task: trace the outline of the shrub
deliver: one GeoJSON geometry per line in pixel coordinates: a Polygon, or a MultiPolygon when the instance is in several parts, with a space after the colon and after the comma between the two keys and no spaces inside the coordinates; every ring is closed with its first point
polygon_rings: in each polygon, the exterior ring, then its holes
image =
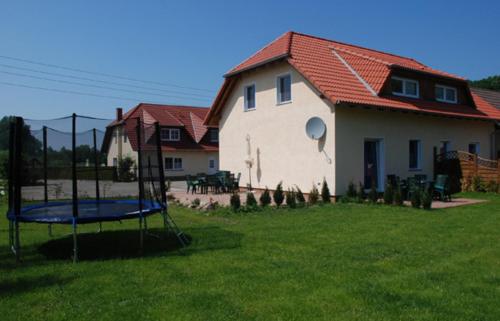
{"type": "Polygon", "coordinates": [[[485,185],[486,192],[494,193],[498,193],[499,191],[499,183],[493,180],[491,180],[485,185]]]}
{"type": "Polygon", "coordinates": [[[383,195],[384,203],[389,205],[393,204],[394,196],[394,191],[393,187],[389,182],[386,186],[385,190],[383,195]]]}
{"type": "Polygon", "coordinates": [[[348,186],[346,194],[347,197],[352,199],[355,198],[356,198],[357,194],[356,187],[353,181],[351,181],[348,186]]]}
{"type": "Polygon", "coordinates": [[[135,162],[134,161],[131,157],[127,156],[122,158],[121,158],[118,163],[118,178],[120,181],[129,182],[134,180],[135,176],[134,170],[135,166],[135,162]]]}
{"type": "Polygon", "coordinates": [[[305,205],[305,198],[302,192],[299,187],[296,187],[296,193],[297,205],[302,207],[303,206],[305,205]]]}
{"type": "Polygon", "coordinates": [[[394,194],[393,201],[395,205],[400,206],[404,205],[403,204],[403,200],[402,196],[401,189],[399,186],[395,189],[394,194]]]}
{"type": "Polygon", "coordinates": [[[412,191],[411,198],[411,203],[412,207],[416,208],[420,208],[421,204],[421,193],[420,189],[416,188],[412,191]]]}
{"type": "Polygon", "coordinates": [[[294,190],[292,189],[288,189],[288,190],[286,193],[286,204],[291,208],[296,208],[297,204],[296,198],[296,194],[294,190]]]}
{"type": "Polygon", "coordinates": [[[366,197],[363,184],[360,182],[359,181],[357,192],[357,199],[359,203],[363,202],[366,197]]]}
{"type": "Polygon", "coordinates": [[[475,192],[484,192],[485,190],[485,186],[480,176],[477,175],[472,178],[472,191],[475,192]]]}
{"type": "Polygon", "coordinates": [[[249,192],[248,192],[246,196],[246,206],[252,208],[257,207],[257,202],[255,197],[253,193],[249,192]]]}
{"type": "Polygon", "coordinates": [[[331,201],[331,196],[328,185],[326,181],[324,178],[321,190],[321,196],[323,203],[330,203],[331,201]]]}
{"type": "Polygon", "coordinates": [[[269,189],[266,187],[263,193],[260,197],[259,199],[260,203],[261,206],[264,207],[268,206],[271,202],[272,200],[270,194],[269,189]]]}
{"type": "Polygon", "coordinates": [[[371,204],[376,204],[378,200],[378,193],[376,189],[376,184],[373,182],[372,182],[370,190],[368,194],[368,198],[371,204]]]}
{"type": "Polygon", "coordinates": [[[273,194],[273,198],[275,203],[277,207],[281,206],[284,200],[284,195],[282,186],[282,182],[281,182],[277,185],[276,189],[273,194]]]}
{"type": "Polygon", "coordinates": [[[421,201],[423,208],[427,210],[430,210],[432,205],[432,196],[430,192],[426,188],[422,194],[421,201]]]}
{"type": "Polygon", "coordinates": [[[238,193],[236,193],[236,192],[232,194],[230,200],[230,204],[233,211],[236,212],[240,209],[241,205],[240,197],[238,193]]]}
{"type": "Polygon", "coordinates": [[[195,198],[191,203],[191,207],[195,207],[194,208],[198,207],[201,203],[200,199],[199,198],[195,198]]]}
{"type": "Polygon", "coordinates": [[[314,205],[318,202],[319,198],[319,192],[315,185],[313,183],[313,186],[309,194],[308,201],[308,202],[310,205],[314,205]]]}
{"type": "Polygon", "coordinates": [[[472,178],[471,176],[467,176],[467,177],[461,179],[461,191],[465,192],[469,192],[472,191],[472,178]]]}

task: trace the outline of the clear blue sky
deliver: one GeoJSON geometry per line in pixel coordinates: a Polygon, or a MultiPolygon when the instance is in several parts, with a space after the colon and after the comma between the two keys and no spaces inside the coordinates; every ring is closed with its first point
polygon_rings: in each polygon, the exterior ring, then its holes
{"type": "Polygon", "coordinates": [[[3,1],[0,11],[0,55],[127,77],[209,90],[201,91],[115,79],[0,58],[0,116],[15,114],[30,118],[51,118],[75,113],[109,118],[113,117],[115,107],[120,106],[129,109],[139,101],[209,106],[223,79],[222,75],[229,69],[284,32],[292,30],[412,57],[428,65],[472,79],[477,79],[500,73],[500,1],[372,1],[365,3],[358,1],[214,1],[46,1],[3,1]],[[25,77],[30,76],[145,92],[155,89],[164,90],[153,92],[164,96],[116,91],[25,77]],[[132,100],[84,96],[9,86],[5,83],[109,96],[127,97],[132,100]],[[47,72],[119,83],[148,88],[142,89],[46,74],[47,72]],[[166,96],[177,95],[166,91],[179,91],[189,93],[181,98],[166,96]]]}

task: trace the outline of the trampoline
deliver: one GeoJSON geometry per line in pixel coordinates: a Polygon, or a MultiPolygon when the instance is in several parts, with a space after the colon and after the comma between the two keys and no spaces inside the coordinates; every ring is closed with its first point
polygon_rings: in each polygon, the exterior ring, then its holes
{"type": "MultiPolygon", "coordinates": [[[[72,202],[53,202],[37,204],[21,208],[21,213],[16,219],[20,222],[32,222],[50,224],[72,224],[76,221],[77,224],[93,223],[108,221],[118,221],[128,219],[138,218],[141,214],[138,200],[103,200],[99,201],[79,201],[78,205],[79,211],[78,217],[73,217],[73,206],[72,202]]],[[[142,210],[142,216],[145,217],[160,212],[162,208],[159,202],[144,202],[142,210]]],[[[13,211],[9,211],[7,215],[9,220],[16,220],[15,215],[13,211]]]]}
{"type": "Polygon", "coordinates": [[[175,223],[168,213],[165,176],[163,164],[164,158],[161,136],[161,128],[158,122],[148,123],[144,115],[139,114],[122,119],[120,114],[120,118],[114,121],[76,115],[50,120],[28,120],[18,117],[12,119],[9,133],[8,192],[9,198],[6,216],[9,221],[9,241],[10,247],[19,263],[21,251],[20,223],[34,223],[47,224],[49,235],[52,236],[52,224],[71,225],[73,237],[73,263],[78,261],[78,224],[99,223],[99,233],[103,228],[102,223],[130,219],[138,219],[140,249],[142,254],[144,243],[144,235],[147,229],[147,217],[157,213],[162,214],[165,233],[174,233],[182,247],[189,243],[188,239],[175,223]],[[127,149],[127,156],[120,155],[122,147],[127,149]]]}

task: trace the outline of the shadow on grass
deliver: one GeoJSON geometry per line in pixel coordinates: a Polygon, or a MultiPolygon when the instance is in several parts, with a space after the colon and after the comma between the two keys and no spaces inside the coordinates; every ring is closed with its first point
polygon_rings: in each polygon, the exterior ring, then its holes
{"type": "Polygon", "coordinates": [[[74,277],[63,277],[50,274],[48,275],[39,276],[33,277],[26,277],[0,282],[0,298],[4,296],[10,296],[33,291],[40,289],[51,287],[56,285],[59,286],[70,282],[76,278],[74,277]]]}

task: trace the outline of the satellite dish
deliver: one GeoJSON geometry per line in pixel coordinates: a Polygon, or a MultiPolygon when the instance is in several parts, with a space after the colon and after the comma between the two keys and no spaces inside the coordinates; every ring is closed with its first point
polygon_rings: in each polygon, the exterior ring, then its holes
{"type": "Polygon", "coordinates": [[[312,117],[307,121],[306,126],[306,133],[309,138],[319,140],[324,135],[326,130],[326,126],[324,122],[318,117],[312,117]]]}

